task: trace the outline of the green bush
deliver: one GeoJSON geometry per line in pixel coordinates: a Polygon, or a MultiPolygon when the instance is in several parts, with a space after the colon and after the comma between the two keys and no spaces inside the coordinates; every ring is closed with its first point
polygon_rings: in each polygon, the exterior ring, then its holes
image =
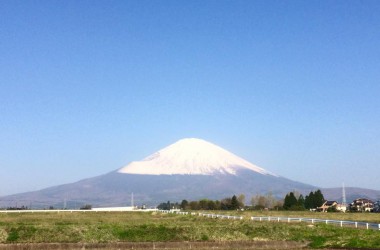
{"type": "Polygon", "coordinates": [[[8,242],[15,242],[19,239],[19,235],[17,229],[13,228],[12,228],[8,234],[7,241],[8,242]]]}

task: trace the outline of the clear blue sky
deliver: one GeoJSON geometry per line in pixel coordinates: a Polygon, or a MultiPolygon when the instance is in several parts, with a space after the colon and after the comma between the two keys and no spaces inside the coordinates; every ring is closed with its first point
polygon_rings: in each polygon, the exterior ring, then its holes
{"type": "Polygon", "coordinates": [[[116,170],[134,160],[139,160],[165,146],[185,137],[196,137],[210,141],[266,169],[291,179],[323,187],[352,186],[380,189],[380,1],[192,1],[23,1],[5,0],[0,3],[0,195],[22,192],[75,181],[116,170]]]}

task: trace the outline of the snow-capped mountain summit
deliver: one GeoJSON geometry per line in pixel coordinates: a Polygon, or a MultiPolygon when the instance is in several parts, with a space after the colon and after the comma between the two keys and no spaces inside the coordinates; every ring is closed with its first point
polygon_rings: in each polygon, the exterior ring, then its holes
{"type": "Polygon", "coordinates": [[[159,175],[173,175],[177,174],[182,175],[203,175],[226,174],[236,175],[238,170],[250,170],[265,175],[269,175],[276,176],[276,175],[245,160],[216,145],[201,139],[191,138],[187,138],[177,141],[177,142],[166,147],[140,161],[135,161],[118,170],[119,173],[130,174],[159,175]]]}

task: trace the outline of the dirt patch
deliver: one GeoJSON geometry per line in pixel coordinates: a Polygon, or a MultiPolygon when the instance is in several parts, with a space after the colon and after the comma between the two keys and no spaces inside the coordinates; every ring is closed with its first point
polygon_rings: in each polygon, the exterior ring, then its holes
{"type": "Polygon", "coordinates": [[[29,244],[31,243],[19,244],[0,244],[0,249],[13,250],[58,250],[69,249],[74,250],[97,249],[117,250],[120,249],[155,249],[159,250],[164,249],[172,249],[170,250],[179,249],[216,249],[220,250],[235,249],[302,249],[306,248],[306,245],[298,242],[274,241],[228,241],[224,242],[143,242],[139,243],[135,242],[103,243],[90,244],[82,243],[37,243],[29,244]]]}

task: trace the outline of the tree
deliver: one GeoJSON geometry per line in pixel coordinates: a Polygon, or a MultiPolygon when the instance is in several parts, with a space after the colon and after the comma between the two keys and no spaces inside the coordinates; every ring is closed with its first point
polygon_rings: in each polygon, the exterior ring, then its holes
{"type": "Polygon", "coordinates": [[[258,205],[259,195],[257,194],[251,198],[251,203],[252,207],[256,207],[258,205]]]}
{"type": "Polygon", "coordinates": [[[185,210],[186,209],[188,208],[189,204],[190,203],[186,200],[182,200],[180,207],[180,208],[185,210]]]}
{"type": "Polygon", "coordinates": [[[290,195],[288,194],[287,193],[284,199],[284,203],[283,207],[286,211],[287,210],[291,207],[290,195]]]}
{"type": "Polygon", "coordinates": [[[232,202],[231,198],[225,198],[221,200],[221,209],[224,210],[231,210],[231,200],[232,202]]]}
{"type": "Polygon", "coordinates": [[[317,190],[315,193],[314,199],[315,199],[314,203],[315,207],[319,207],[322,206],[325,201],[324,197],[321,191],[322,190],[317,190]]]}
{"type": "Polygon", "coordinates": [[[214,210],[220,210],[221,208],[221,201],[217,200],[215,202],[216,209],[214,210]]]}
{"type": "Polygon", "coordinates": [[[274,208],[275,205],[277,200],[275,198],[272,193],[273,192],[269,192],[266,196],[266,198],[265,207],[270,209],[274,208]]]}
{"type": "MultiPolygon", "coordinates": [[[[266,196],[258,195],[258,194],[252,197],[251,200],[251,204],[254,210],[255,209],[265,209],[263,208],[273,209],[274,207],[278,207],[279,203],[282,203],[282,201],[278,201],[273,195],[271,192],[270,192],[265,195],[266,196]]],[[[282,205],[279,206],[282,207],[282,205]]]]}
{"type": "Polygon", "coordinates": [[[283,208],[286,210],[288,210],[292,207],[296,206],[298,201],[293,192],[291,192],[285,196],[283,208]]]}
{"type": "Polygon", "coordinates": [[[206,199],[201,199],[203,200],[199,200],[199,208],[203,210],[208,210],[208,200],[206,199]]]}
{"type": "Polygon", "coordinates": [[[314,192],[311,191],[309,194],[310,195],[306,195],[305,200],[305,207],[306,209],[310,209],[315,208],[314,205],[314,192]]]}
{"type": "Polygon", "coordinates": [[[170,202],[168,201],[167,203],[163,202],[165,203],[160,203],[157,207],[158,209],[163,210],[170,210],[170,202]]]}
{"type": "Polygon", "coordinates": [[[86,204],[82,206],[79,208],[82,210],[91,210],[92,209],[92,205],[88,204],[86,204]]]}
{"type": "Polygon", "coordinates": [[[236,210],[240,208],[240,205],[238,200],[236,196],[237,195],[233,195],[233,197],[231,199],[231,210],[236,210]]]}
{"type": "Polygon", "coordinates": [[[305,208],[308,209],[314,209],[318,207],[322,206],[325,201],[324,197],[321,191],[319,190],[318,190],[314,192],[310,192],[305,198],[305,208]]]}
{"type": "Polygon", "coordinates": [[[300,194],[297,202],[297,205],[300,209],[304,209],[305,207],[305,200],[302,194],[300,194]]]}
{"type": "Polygon", "coordinates": [[[274,205],[274,209],[278,210],[282,210],[283,208],[283,204],[284,204],[283,200],[277,200],[275,204],[274,205]]]}
{"type": "Polygon", "coordinates": [[[265,196],[259,195],[258,194],[256,195],[255,196],[251,198],[251,204],[254,209],[259,209],[257,210],[261,209],[260,210],[265,208],[267,203],[267,198],[265,196]]]}
{"type": "Polygon", "coordinates": [[[199,203],[196,201],[191,201],[189,204],[190,209],[193,210],[199,210],[199,203]]]}
{"type": "Polygon", "coordinates": [[[244,194],[240,194],[237,198],[239,203],[241,206],[242,207],[244,207],[245,203],[245,198],[246,198],[244,194]]]}
{"type": "Polygon", "coordinates": [[[266,197],[262,196],[259,196],[257,207],[258,208],[262,209],[266,207],[267,200],[266,197]]]}
{"type": "Polygon", "coordinates": [[[207,209],[210,210],[217,210],[217,208],[216,203],[212,200],[208,200],[207,205],[207,209]]]}

